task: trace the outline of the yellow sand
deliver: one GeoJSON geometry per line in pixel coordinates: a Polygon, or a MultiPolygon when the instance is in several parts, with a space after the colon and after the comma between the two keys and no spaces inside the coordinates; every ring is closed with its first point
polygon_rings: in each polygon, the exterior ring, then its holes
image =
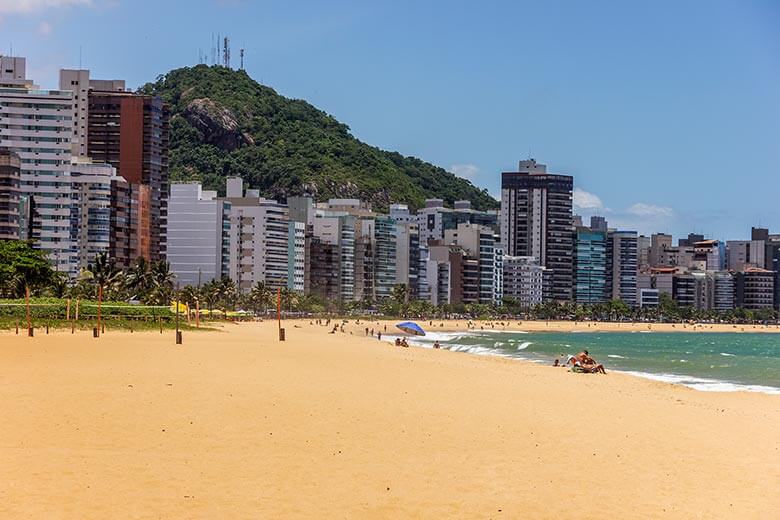
{"type": "Polygon", "coordinates": [[[87,333],[38,333],[34,339],[0,332],[0,518],[778,518],[780,503],[780,396],[744,393],[707,393],[614,373],[604,376],[573,374],[561,369],[515,361],[420,348],[403,349],[366,338],[357,325],[335,335],[308,322],[286,323],[288,342],[277,343],[275,323],[236,325],[219,332],[184,333],[184,346],[174,346],[173,333],[108,333],[96,340],[87,333]]]}

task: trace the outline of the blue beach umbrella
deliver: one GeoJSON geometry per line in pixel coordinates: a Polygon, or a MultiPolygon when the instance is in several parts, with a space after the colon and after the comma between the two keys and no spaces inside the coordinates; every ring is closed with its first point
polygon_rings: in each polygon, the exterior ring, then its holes
{"type": "Polygon", "coordinates": [[[397,324],[396,327],[407,333],[418,336],[425,336],[426,334],[424,330],[417,324],[413,322],[403,322],[397,324]]]}

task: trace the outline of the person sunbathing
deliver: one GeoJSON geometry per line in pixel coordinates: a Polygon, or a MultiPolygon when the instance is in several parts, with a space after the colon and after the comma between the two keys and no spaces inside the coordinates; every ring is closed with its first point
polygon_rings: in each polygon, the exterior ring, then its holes
{"type": "Polygon", "coordinates": [[[584,350],[576,356],[570,356],[567,358],[566,365],[571,364],[575,367],[577,367],[588,373],[599,373],[606,374],[603,364],[599,364],[591,357],[589,355],[587,350],[584,350]]]}
{"type": "Polygon", "coordinates": [[[606,374],[605,368],[604,368],[603,364],[599,364],[594,362],[594,363],[581,364],[580,367],[590,373],[599,373],[606,374]]]}

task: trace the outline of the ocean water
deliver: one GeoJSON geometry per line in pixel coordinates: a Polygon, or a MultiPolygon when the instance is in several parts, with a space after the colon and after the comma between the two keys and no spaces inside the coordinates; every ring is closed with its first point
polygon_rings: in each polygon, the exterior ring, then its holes
{"type": "MultiPolygon", "coordinates": [[[[780,334],[756,333],[744,334],[728,333],[594,332],[557,333],[551,332],[528,333],[518,332],[473,331],[469,332],[430,332],[427,336],[410,338],[413,344],[429,347],[438,339],[442,348],[482,355],[491,355],[528,360],[551,365],[555,357],[565,361],[567,354],[575,354],[584,349],[608,370],[617,370],[652,379],[685,385],[703,391],[748,391],[780,394],[780,334]]],[[[392,342],[396,336],[385,336],[392,342]]]]}

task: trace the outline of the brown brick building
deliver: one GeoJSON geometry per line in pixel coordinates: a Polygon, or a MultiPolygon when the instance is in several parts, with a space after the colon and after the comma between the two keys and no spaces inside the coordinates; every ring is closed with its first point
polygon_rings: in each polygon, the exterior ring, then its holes
{"type": "Polygon", "coordinates": [[[166,256],[167,205],[168,195],[169,108],[160,98],[126,92],[91,90],[89,94],[88,115],[88,154],[94,161],[108,163],[116,168],[117,174],[128,181],[127,187],[117,183],[112,191],[112,203],[116,214],[112,219],[110,256],[116,260],[119,266],[127,266],[140,256],[150,261],[164,260],[166,256]]]}

